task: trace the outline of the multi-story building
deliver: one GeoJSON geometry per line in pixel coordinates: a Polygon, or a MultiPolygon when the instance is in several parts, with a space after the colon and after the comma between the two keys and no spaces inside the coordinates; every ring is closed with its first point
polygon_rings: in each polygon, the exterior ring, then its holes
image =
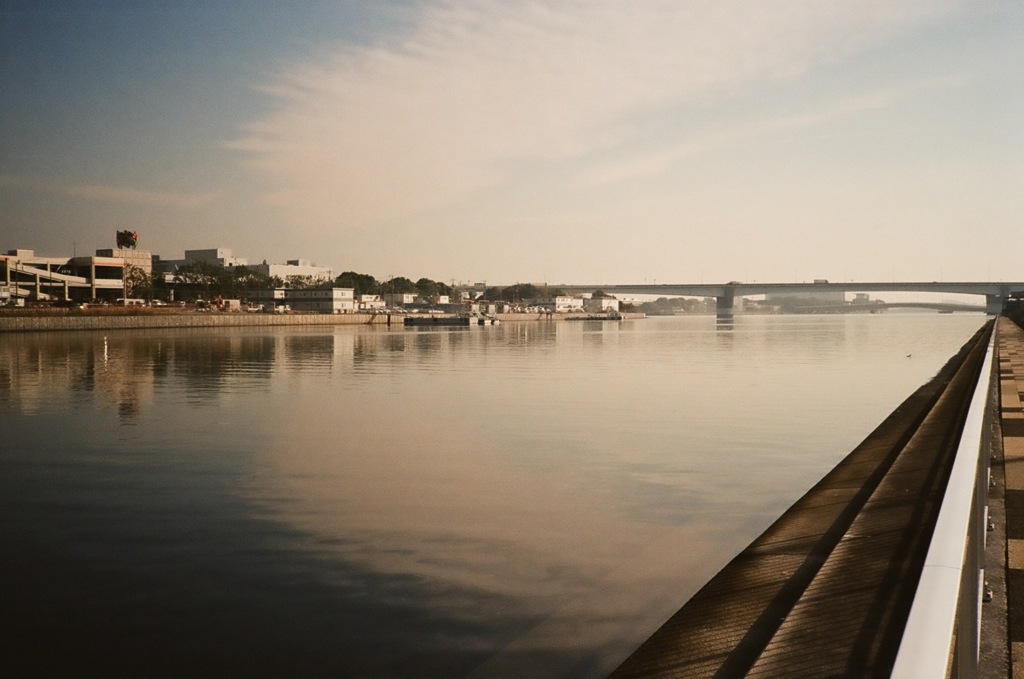
{"type": "Polygon", "coordinates": [[[321,313],[352,313],[356,311],[354,288],[299,289],[277,288],[279,289],[254,291],[250,296],[257,302],[263,304],[265,308],[282,308],[286,307],[292,310],[321,313]]]}
{"type": "Polygon", "coordinates": [[[185,259],[155,259],[154,266],[155,270],[162,272],[169,278],[180,266],[192,263],[201,262],[229,270],[244,266],[253,273],[270,277],[277,277],[286,284],[314,284],[328,282],[333,280],[332,268],[313,265],[310,260],[302,259],[289,260],[284,264],[268,264],[265,259],[261,264],[249,264],[247,259],[234,256],[232,250],[225,248],[185,250],[185,259]]]}
{"type": "Polygon", "coordinates": [[[157,272],[172,273],[180,266],[191,263],[202,262],[224,268],[232,268],[236,266],[246,266],[248,263],[247,259],[235,257],[230,249],[224,248],[213,248],[209,249],[193,249],[184,251],[184,259],[163,259],[155,257],[153,267],[157,272]]]}
{"type": "Polygon", "coordinates": [[[153,255],[149,251],[126,248],[117,248],[115,249],[100,249],[96,250],[96,257],[109,258],[116,258],[121,260],[127,265],[140,270],[147,274],[151,274],[153,270],[153,255]]]}
{"type": "Polygon", "coordinates": [[[540,298],[529,300],[527,306],[537,307],[542,310],[558,313],[565,313],[582,310],[584,305],[584,301],[581,297],[563,296],[557,296],[548,298],[540,298]]]}
{"type": "Polygon", "coordinates": [[[144,251],[125,250],[97,251],[97,256],[49,257],[36,255],[33,249],[14,249],[0,256],[0,298],[9,299],[63,300],[84,301],[99,299],[111,301],[124,296],[124,272],[127,258],[120,256],[121,252],[130,253],[130,263],[137,261],[143,270],[150,271],[151,253],[144,251]],[[118,253],[108,257],[105,253],[118,253]]]}
{"type": "Polygon", "coordinates": [[[398,307],[415,304],[418,297],[417,293],[386,293],[382,296],[388,307],[398,307]]]}
{"type": "Polygon", "coordinates": [[[356,301],[359,311],[371,311],[383,310],[387,305],[380,295],[374,294],[361,294],[356,296],[356,301]]]}
{"type": "Polygon", "coordinates": [[[324,313],[351,313],[355,312],[354,288],[330,288],[326,289],[286,289],[285,298],[292,309],[300,311],[306,311],[324,313]]]}
{"type": "Polygon", "coordinates": [[[615,312],[619,311],[619,300],[615,298],[605,297],[598,297],[594,298],[583,298],[583,308],[588,311],[595,312],[615,312]]]}
{"type": "Polygon", "coordinates": [[[256,273],[270,277],[277,277],[286,282],[302,279],[325,282],[333,280],[333,272],[331,268],[314,265],[310,260],[302,259],[289,260],[284,264],[271,264],[263,263],[248,267],[256,273]]]}
{"type": "MultiPolygon", "coordinates": [[[[332,269],[315,265],[304,259],[288,260],[286,264],[266,264],[249,265],[245,258],[236,257],[229,248],[192,249],[184,251],[185,259],[162,259],[148,251],[125,248],[97,250],[95,256],[43,257],[28,249],[11,250],[0,256],[0,298],[5,300],[13,298],[45,300],[66,300],[83,301],[95,299],[114,300],[125,296],[125,271],[134,269],[146,274],[162,273],[168,283],[173,283],[175,273],[180,266],[200,262],[230,270],[244,265],[254,273],[279,278],[297,291],[333,280],[332,269]]],[[[294,299],[298,304],[334,312],[348,312],[356,310],[353,295],[339,297],[327,290],[328,295],[299,296],[294,299]]],[[[384,305],[378,301],[365,300],[369,309],[384,305]]],[[[273,298],[279,291],[271,291],[271,302],[278,304],[289,303],[273,298]]]]}

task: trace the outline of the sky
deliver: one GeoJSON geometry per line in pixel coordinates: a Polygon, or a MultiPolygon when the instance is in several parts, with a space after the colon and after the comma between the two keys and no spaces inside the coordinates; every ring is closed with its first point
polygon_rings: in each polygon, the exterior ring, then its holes
{"type": "Polygon", "coordinates": [[[255,262],[303,258],[342,271],[458,282],[579,284],[727,282],[1024,280],[1024,4],[1016,0],[766,0],[613,1],[597,0],[316,1],[0,1],[0,249],[25,248],[55,256],[113,247],[116,229],[137,230],[140,249],[179,259],[184,250],[221,247],[255,262]]]}

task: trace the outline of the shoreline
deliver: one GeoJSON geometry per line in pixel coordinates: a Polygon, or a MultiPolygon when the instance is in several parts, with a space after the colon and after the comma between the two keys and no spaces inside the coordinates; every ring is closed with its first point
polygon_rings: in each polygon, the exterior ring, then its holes
{"type": "MultiPolygon", "coordinates": [[[[344,325],[373,325],[402,327],[404,318],[408,316],[426,316],[421,314],[263,314],[211,312],[206,313],[115,314],[7,315],[0,314],[0,333],[25,332],[53,332],[130,329],[191,328],[265,327],[329,326],[344,325]]],[[[499,321],[561,321],[573,318],[573,314],[510,314],[493,314],[499,321]]],[[[624,319],[644,318],[645,314],[623,314],[624,319]]]]}

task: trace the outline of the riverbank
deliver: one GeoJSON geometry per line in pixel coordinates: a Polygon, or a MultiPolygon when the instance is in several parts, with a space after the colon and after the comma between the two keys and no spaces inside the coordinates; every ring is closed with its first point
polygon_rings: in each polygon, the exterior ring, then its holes
{"type": "MultiPolygon", "coordinates": [[[[311,326],[360,325],[394,325],[401,326],[406,315],[384,313],[366,314],[285,314],[201,312],[129,312],[123,308],[102,313],[82,313],[74,312],[37,314],[21,312],[17,313],[0,313],[0,332],[36,332],[123,329],[311,326]]],[[[530,314],[496,314],[499,321],[559,321],[574,318],[572,314],[530,314]]],[[[644,318],[644,314],[623,314],[624,318],[644,318]]]]}

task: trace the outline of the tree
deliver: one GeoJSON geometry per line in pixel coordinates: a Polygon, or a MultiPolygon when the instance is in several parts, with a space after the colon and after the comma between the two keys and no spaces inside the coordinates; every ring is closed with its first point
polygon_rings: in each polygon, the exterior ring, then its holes
{"type": "Polygon", "coordinates": [[[211,263],[203,261],[189,261],[177,267],[174,276],[174,282],[188,286],[204,286],[209,287],[218,283],[221,276],[224,272],[223,268],[211,263]]]}
{"type": "Polygon", "coordinates": [[[233,276],[236,287],[243,290],[250,289],[258,289],[267,277],[261,275],[251,270],[246,265],[240,265],[233,268],[233,276]]]}
{"type": "Polygon", "coordinates": [[[331,287],[331,282],[309,275],[294,275],[286,277],[285,283],[285,287],[289,287],[295,289],[314,289],[327,287],[331,287]]]}
{"type": "Polygon", "coordinates": [[[441,296],[453,297],[454,295],[452,288],[444,283],[425,278],[421,278],[415,284],[417,293],[422,297],[426,299],[436,299],[441,296]]]}
{"type": "Polygon", "coordinates": [[[193,296],[200,295],[210,296],[215,293],[220,295],[226,284],[230,287],[231,275],[221,267],[213,263],[202,261],[189,261],[177,267],[174,276],[175,283],[193,296]]]}
{"type": "Polygon", "coordinates": [[[548,296],[543,294],[537,287],[529,283],[523,284],[522,283],[504,288],[501,292],[501,299],[513,302],[519,302],[528,299],[533,299],[548,296]]]}
{"type": "Polygon", "coordinates": [[[355,295],[372,294],[380,294],[381,290],[381,284],[372,275],[346,271],[339,275],[334,282],[334,287],[352,288],[355,295]]]}
{"type": "Polygon", "coordinates": [[[165,276],[162,272],[153,271],[150,275],[149,279],[150,295],[150,299],[156,298],[167,299],[169,287],[165,276]]]}
{"type": "Polygon", "coordinates": [[[124,284],[126,297],[133,298],[143,298],[152,299],[153,282],[151,276],[140,267],[132,264],[126,263],[124,266],[124,284]]]}
{"type": "Polygon", "coordinates": [[[406,277],[395,277],[381,284],[381,289],[382,293],[413,293],[417,292],[416,284],[406,277]]]}

